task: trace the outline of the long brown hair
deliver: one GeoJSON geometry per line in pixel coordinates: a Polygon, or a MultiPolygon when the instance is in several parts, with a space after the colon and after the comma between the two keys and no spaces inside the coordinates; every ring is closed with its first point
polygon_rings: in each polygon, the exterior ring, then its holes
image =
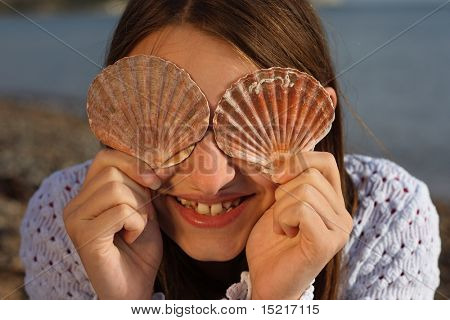
{"type": "MultiPolygon", "coordinates": [[[[308,1],[297,0],[130,0],[115,30],[106,59],[106,65],[112,64],[129,53],[134,46],[145,36],[167,25],[188,23],[231,44],[239,53],[261,68],[277,67],[292,67],[311,74],[324,85],[333,87],[339,95],[339,90],[322,25],[315,11],[308,1]]],[[[164,246],[163,260],[157,278],[155,288],[163,291],[167,299],[188,299],[205,298],[205,291],[210,286],[204,286],[205,280],[195,276],[194,267],[185,253],[170,239],[163,232],[164,246]]],[[[344,168],[344,152],[342,115],[341,106],[338,105],[333,126],[327,136],[316,146],[315,150],[329,152],[334,155],[341,175],[342,187],[348,211],[353,215],[356,209],[358,199],[351,180],[344,168]]],[[[341,257],[340,251],[317,276],[315,284],[315,299],[337,299],[341,257]]],[[[236,258],[235,266],[243,269],[247,266],[245,251],[236,258]]]]}

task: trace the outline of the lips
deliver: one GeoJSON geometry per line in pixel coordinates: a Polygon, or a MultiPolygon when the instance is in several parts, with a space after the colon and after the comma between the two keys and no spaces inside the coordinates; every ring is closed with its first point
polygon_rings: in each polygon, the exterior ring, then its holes
{"type": "Polygon", "coordinates": [[[239,205],[232,209],[224,213],[219,214],[214,216],[210,215],[201,214],[191,208],[186,207],[182,205],[172,196],[168,196],[167,199],[171,207],[175,208],[175,209],[187,222],[196,227],[203,228],[219,228],[224,227],[230,224],[240,216],[240,215],[245,209],[249,201],[252,196],[248,196],[244,197],[239,205]]]}

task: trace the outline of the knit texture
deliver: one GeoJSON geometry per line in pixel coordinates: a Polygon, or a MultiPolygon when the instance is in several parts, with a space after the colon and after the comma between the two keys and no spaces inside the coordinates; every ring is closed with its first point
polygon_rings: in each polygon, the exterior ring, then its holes
{"type": "MultiPolygon", "coordinates": [[[[441,251],[441,241],[439,235],[439,218],[435,207],[431,201],[427,186],[396,164],[388,160],[353,154],[345,156],[345,168],[350,175],[358,191],[360,202],[353,218],[354,226],[349,239],[343,250],[340,285],[338,295],[338,299],[433,299],[435,291],[439,284],[438,258],[441,251]]],[[[31,299],[94,299],[98,298],[88,278],[76,249],[66,232],[63,220],[63,210],[67,203],[78,193],[91,162],[91,160],[54,173],[44,180],[30,200],[20,228],[21,237],[20,256],[25,268],[25,290],[31,299]]],[[[222,299],[250,299],[251,286],[248,270],[241,273],[241,281],[230,286],[222,299]]],[[[302,295],[301,299],[314,299],[312,282],[307,291],[302,295]]],[[[164,294],[156,291],[151,299],[165,299],[164,294]]]]}

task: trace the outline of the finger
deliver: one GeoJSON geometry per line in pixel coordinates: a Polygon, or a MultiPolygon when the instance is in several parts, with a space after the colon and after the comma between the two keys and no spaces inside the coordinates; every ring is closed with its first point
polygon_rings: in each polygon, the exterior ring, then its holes
{"type": "Polygon", "coordinates": [[[318,169],[322,174],[330,183],[336,192],[337,193],[342,196],[340,177],[339,172],[335,158],[331,153],[325,152],[310,151],[306,152],[301,152],[294,156],[286,160],[280,166],[279,171],[272,175],[272,180],[277,183],[283,184],[291,180],[307,169],[312,167],[318,169]]]}
{"type": "Polygon", "coordinates": [[[149,189],[140,185],[130,178],[124,173],[115,167],[107,166],[109,167],[105,167],[84,186],[83,190],[72,200],[72,207],[75,208],[83,203],[93,194],[97,191],[104,185],[112,182],[116,182],[124,184],[131,188],[133,191],[142,196],[142,198],[150,198],[151,196],[149,189]]]}
{"type": "Polygon", "coordinates": [[[275,234],[284,235],[285,235],[285,233],[283,229],[281,227],[278,221],[278,218],[275,218],[274,214],[274,210],[275,209],[271,208],[270,209],[266,211],[268,212],[269,210],[271,211],[270,214],[272,214],[273,226],[273,230],[275,234]]]}
{"type": "Polygon", "coordinates": [[[110,241],[115,236],[113,235],[123,229],[127,232],[124,233],[124,240],[129,244],[135,241],[143,231],[148,221],[135,209],[125,204],[122,204],[109,209],[97,217],[92,222],[95,230],[99,230],[98,234],[93,236],[99,241],[110,241]]]}
{"type": "Polygon", "coordinates": [[[111,166],[117,168],[123,172],[129,177],[138,183],[143,186],[149,187],[154,190],[158,189],[161,185],[161,181],[150,166],[144,162],[123,152],[112,149],[104,149],[97,154],[88,171],[83,186],[85,185],[105,167],[111,166]]]}
{"type": "Polygon", "coordinates": [[[295,237],[300,231],[308,239],[312,241],[315,239],[321,239],[328,230],[320,216],[316,213],[314,209],[305,202],[301,202],[301,203],[289,206],[280,212],[274,212],[274,218],[285,234],[289,237],[295,237]]]}
{"type": "Polygon", "coordinates": [[[151,199],[142,197],[126,185],[122,183],[113,181],[102,186],[87,199],[75,212],[79,212],[79,219],[92,219],[98,216],[103,212],[113,207],[123,204],[125,204],[137,210],[142,207],[151,202],[151,199]]]}
{"type": "Polygon", "coordinates": [[[346,226],[341,224],[340,218],[334,211],[334,210],[327,200],[313,185],[303,184],[298,186],[290,192],[285,195],[281,200],[276,202],[275,211],[282,212],[286,211],[290,207],[303,204],[305,203],[312,207],[316,213],[320,216],[329,230],[343,229],[346,230],[346,226]]]}
{"type": "Polygon", "coordinates": [[[275,198],[277,201],[283,198],[286,194],[291,193],[299,186],[303,184],[308,184],[312,186],[322,194],[327,201],[332,207],[335,213],[339,215],[347,215],[344,199],[339,196],[331,185],[329,181],[324,177],[320,171],[315,168],[309,168],[302,173],[298,176],[284,184],[279,186],[275,191],[275,198]]]}

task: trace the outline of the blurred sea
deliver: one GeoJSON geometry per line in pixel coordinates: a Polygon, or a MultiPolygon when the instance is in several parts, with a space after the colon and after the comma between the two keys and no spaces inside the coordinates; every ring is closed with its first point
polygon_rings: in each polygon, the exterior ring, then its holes
{"type": "MultiPolygon", "coordinates": [[[[436,8],[431,6],[405,7],[373,7],[344,7],[321,9],[320,13],[329,36],[337,71],[342,91],[348,99],[351,107],[364,121],[383,146],[378,143],[361,126],[352,114],[349,106],[344,105],[347,122],[347,151],[388,158],[398,163],[415,176],[426,182],[434,195],[446,199],[450,199],[450,124],[450,5],[438,12],[390,43],[385,43],[400,33],[436,8]],[[350,68],[353,64],[378,48],[377,52],[350,68]]],[[[0,96],[14,96],[28,99],[55,98],[72,103],[61,103],[60,107],[70,113],[84,116],[85,95],[92,79],[100,71],[107,42],[119,17],[100,13],[77,13],[46,16],[30,16],[41,28],[20,16],[0,16],[0,96]],[[65,45],[54,37],[64,40],[65,45]],[[53,36],[43,30],[48,30],[53,36]]]]}

